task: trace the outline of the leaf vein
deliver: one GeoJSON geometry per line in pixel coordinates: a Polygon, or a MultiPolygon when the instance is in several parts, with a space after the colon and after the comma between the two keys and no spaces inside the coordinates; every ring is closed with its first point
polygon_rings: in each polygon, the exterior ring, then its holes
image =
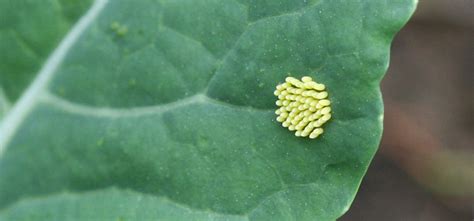
{"type": "Polygon", "coordinates": [[[94,20],[100,13],[108,1],[109,0],[97,0],[89,10],[70,31],[57,48],[48,59],[46,63],[36,76],[37,76],[32,83],[14,106],[0,126],[0,156],[2,155],[6,147],[25,118],[37,103],[37,99],[41,94],[46,92],[46,88],[58,67],[70,49],[80,37],[84,31],[94,20]]]}

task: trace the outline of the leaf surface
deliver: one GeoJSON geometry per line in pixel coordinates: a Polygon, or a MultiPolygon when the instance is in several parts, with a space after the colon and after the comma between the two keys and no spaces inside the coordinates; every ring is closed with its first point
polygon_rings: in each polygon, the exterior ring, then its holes
{"type": "Polygon", "coordinates": [[[91,4],[91,0],[44,0],[40,1],[32,0],[0,0],[0,13],[1,17],[0,22],[0,63],[0,120],[1,118],[1,113],[6,111],[18,98],[33,79],[38,71],[49,55],[72,26],[91,4]]]}
{"type": "MultiPolygon", "coordinates": [[[[388,66],[390,43],[396,32],[406,23],[417,3],[413,0],[380,1],[376,0],[343,1],[339,0],[274,0],[270,1],[236,0],[170,0],[110,1],[98,0],[72,29],[39,71],[35,79],[6,116],[0,129],[0,220],[82,220],[86,219],[121,220],[335,220],[349,208],[364,174],[378,146],[382,130],[383,108],[379,84],[388,66]],[[273,88],[289,74],[296,77],[307,75],[326,85],[332,102],[333,119],[325,125],[324,135],[316,140],[298,138],[275,121],[273,88]]],[[[2,87],[17,81],[1,69],[2,87]],[[4,84],[3,78],[14,82],[4,84]]],[[[38,5],[37,11],[48,10],[38,5]]]]}

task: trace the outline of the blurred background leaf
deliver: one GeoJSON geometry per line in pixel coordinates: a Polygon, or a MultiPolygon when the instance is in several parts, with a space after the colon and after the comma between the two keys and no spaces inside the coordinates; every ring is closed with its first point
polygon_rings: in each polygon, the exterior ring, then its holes
{"type": "Polygon", "coordinates": [[[404,220],[431,221],[472,220],[474,216],[472,210],[474,203],[474,129],[474,101],[473,97],[474,49],[474,2],[469,0],[455,0],[451,1],[435,0],[425,1],[421,0],[413,18],[397,36],[392,47],[391,65],[382,85],[386,111],[384,131],[380,152],[376,156],[361,186],[361,190],[351,209],[341,220],[356,220],[367,221],[384,220],[393,221],[404,220]]]}

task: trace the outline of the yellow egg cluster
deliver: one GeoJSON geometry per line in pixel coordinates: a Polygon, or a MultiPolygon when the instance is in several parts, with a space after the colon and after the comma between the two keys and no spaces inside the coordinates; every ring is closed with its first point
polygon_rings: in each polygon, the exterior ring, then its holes
{"type": "Polygon", "coordinates": [[[331,103],[328,99],[328,94],[325,90],[325,85],[313,81],[311,77],[306,76],[301,78],[301,81],[292,77],[287,77],[284,83],[277,85],[276,89],[274,93],[278,98],[276,105],[281,107],[274,112],[278,115],[277,120],[282,123],[283,127],[287,127],[291,131],[296,131],[295,135],[299,137],[308,137],[314,139],[323,133],[323,129],[322,127],[331,117],[331,103]]]}

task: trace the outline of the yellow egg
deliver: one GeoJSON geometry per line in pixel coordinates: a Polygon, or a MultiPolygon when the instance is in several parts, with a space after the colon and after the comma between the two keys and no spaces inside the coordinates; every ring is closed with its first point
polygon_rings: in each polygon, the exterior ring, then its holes
{"type": "Polygon", "coordinates": [[[300,137],[309,137],[310,139],[314,139],[320,136],[324,131],[322,127],[331,119],[331,102],[325,85],[317,82],[308,76],[304,76],[300,80],[293,77],[289,77],[285,78],[285,82],[276,86],[276,89],[273,94],[278,97],[276,104],[279,108],[274,112],[277,116],[277,121],[281,122],[282,126],[287,128],[291,131],[295,131],[295,136],[300,137]]]}

